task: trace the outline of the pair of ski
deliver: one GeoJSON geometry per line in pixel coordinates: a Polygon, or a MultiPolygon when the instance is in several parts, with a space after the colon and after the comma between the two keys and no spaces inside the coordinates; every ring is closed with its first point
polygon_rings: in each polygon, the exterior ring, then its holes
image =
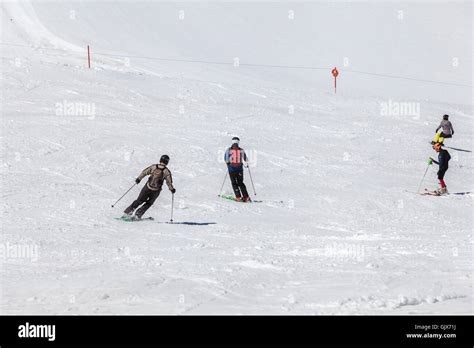
{"type": "Polygon", "coordinates": [[[114,219],[119,220],[127,222],[131,222],[146,221],[152,221],[155,219],[152,217],[138,218],[134,217],[122,216],[123,217],[118,217],[114,219]]]}
{"type": "MultiPolygon", "coordinates": [[[[471,153],[472,151],[464,149],[463,149],[452,147],[442,144],[441,146],[452,150],[463,152],[467,152],[471,153]]],[[[430,142],[431,145],[435,145],[434,144],[433,140],[432,142],[430,142]]]]}
{"type": "MultiPolygon", "coordinates": [[[[137,219],[139,218],[131,219],[133,218],[121,217],[117,217],[114,219],[126,222],[130,222],[149,221],[153,221],[156,220],[152,217],[148,217],[137,219]]],[[[186,223],[170,221],[165,221],[167,222],[159,222],[157,223],[172,224],[193,224],[191,223],[186,223]]],[[[197,224],[199,223],[194,223],[197,224]]]]}
{"type": "Polygon", "coordinates": [[[281,200],[268,201],[258,200],[253,200],[253,199],[246,202],[241,200],[237,200],[234,196],[230,195],[217,195],[220,197],[224,199],[236,202],[243,203],[262,203],[267,202],[278,203],[280,204],[285,203],[281,200]]]}
{"type": "Polygon", "coordinates": [[[458,192],[441,194],[437,191],[435,190],[429,190],[425,188],[424,191],[425,192],[416,192],[406,191],[409,192],[427,196],[438,196],[455,195],[468,195],[472,192],[467,191],[465,192],[458,192]]]}
{"type": "MultiPolygon", "coordinates": [[[[425,192],[419,192],[419,194],[424,195],[436,196],[440,196],[443,195],[439,192],[435,190],[429,190],[425,188],[424,191],[425,192]]],[[[447,194],[446,192],[445,194],[447,194]]]]}
{"type": "MultiPolygon", "coordinates": [[[[158,221],[155,223],[162,224],[182,225],[197,226],[201,226],[214,225],[218,223],[214,222],[198,222],[182,221],[176,222],[172,220],[168,221],[158,221]]],[[[138,219],[133,219],[126,217],[119,217],[121,218],[116,217],[115,220],[120,220],[126,222],[148,221],[154,221],[154,217],[149,217],[138,219]]]]}
{"type": "Polygon", "coordinates": [[[243,203],[259,203],[263,201],[257,201],[251,200],[245,201],[236,199],[234,196],[228,195],[217,195],[220,197],[224,199],[233,201],[243,203]]]}

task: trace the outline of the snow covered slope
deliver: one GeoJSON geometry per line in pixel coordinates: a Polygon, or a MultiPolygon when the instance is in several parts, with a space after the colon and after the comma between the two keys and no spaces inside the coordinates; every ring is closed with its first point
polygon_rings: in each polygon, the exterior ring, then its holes
{"type": "MultiPolygon", "coordinates": [[[[472,150],[472,6],[469,2],[400,4],[359,3],[139,2],[1,2],[2,109],[1,114],[1,313],[165,313],[192,314],[215,313],[329,314],[336,313],[472,313],[472,194],[428,197],[415,194],[429,157],[436,155],[428,144],[444,112],[451,115],[456,136],[446,141],[449,146],[472,150]],[[130,223],[114,220],[140,191],[136,186],[113,210],[110,205],[126,191],[143,168],[158,161],[165,152],[171,156],[170,166],[177,190],[173,225],[164,223],[170,219],[171,195],[166,188],[147,214],[156,220],[130,223]],[[223,152],[235,134],[252,159],[251,168],[259,203],[239,204],[216,197],[224,177],[223,152]],[[334,95],[330,68],[339,67],[338,93],[334,95]],[[92,46],[92,69],[87,69],[87,44],[92,46]]],[[[446,179],[450,192],[472,192],[473,153],[450,151],[453,158],[446,179]]],[[[436,168],[430,167],[422,187],[436,188],[436,168]]],[[[252,190],[246,170],[247,187],[252,190]]]]}

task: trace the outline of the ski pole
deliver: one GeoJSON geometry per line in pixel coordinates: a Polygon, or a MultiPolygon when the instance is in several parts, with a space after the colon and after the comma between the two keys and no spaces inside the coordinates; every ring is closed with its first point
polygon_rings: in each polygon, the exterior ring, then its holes
{"type": "Polygon", "coordinates": [[[113,203],[111,207],[113,208],[124,196],[137,184],[133,184],[133,186],[128,189],[114,204],[113,203]]]}
{"type": "Polygon", "coordinates": [[[221,196],[224,185],[227,178],[228,173],[227,169],[226,172],[223,183],[222,183],[218,196],[221,196]]]}
{"type": "Polygon", "coordinates": [[[428,163],[428,165],[422,178],[418,187],[417,192],[418,194],[419,192],[419,191],[426,175],[429,168],[432,163],[431,164],[431,159],[428,163]]]}
{"type": "Polygon", "coordinates": [[[249,172],[249,174],[251,181],[255,197],[257,195],[256,192],[255,187],[253,181],[253,180],[250,169],[248,163],[247,166],[246,166],[249,172]]]}
{"type": "Polygon", "coordinates": [[[170,222],[173,223],[173,218],[174,202],[174,192],[172,195],[172,200],[171,215],[170,222]]]}

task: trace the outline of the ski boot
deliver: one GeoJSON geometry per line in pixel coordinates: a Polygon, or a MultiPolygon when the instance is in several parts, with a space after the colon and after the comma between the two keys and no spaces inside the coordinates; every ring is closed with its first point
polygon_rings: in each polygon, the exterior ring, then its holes
{"type": "Polygon", "coordinates": [[[134,213],[124,213],[121,218],[123,220],[127,221],[131,221],[132,219],[132,214],[134,213]]]}
{"type": "Polygon", "coordinates": [[[242,200],[242,197],[238,196],[240,197],[236,197],[235,200],[239,202],[243,201],[242,200]]]}
{"type": "Polygon", "coordinates": [[[242,201],[245,202],[251,202],[251,200],[249,196],[245,196],[247,197],[243,197],[242,201]]]}
{"type": "Polygon", "coordinates": [[[445,187],[443,187],[437,190],[437,191],[439,195],[444,195],[448,194],[447,188],[445,187]]]}
{"type": "Polygon", "coordinates": [[[142,219],[141,216],[137,215],[135,215],[131,217],[131,221],[140,221],[142,219]]]}

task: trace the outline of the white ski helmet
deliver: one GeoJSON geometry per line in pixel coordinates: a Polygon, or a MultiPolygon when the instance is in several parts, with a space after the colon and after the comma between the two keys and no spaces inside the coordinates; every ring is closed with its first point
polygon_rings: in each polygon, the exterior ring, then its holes
{"type": "Polygon", "coordinates": [[[237,144],[238,145],[240,141],[241,140],[237,137],[233,137],[232,140],[232,144],[237,144]]]}

